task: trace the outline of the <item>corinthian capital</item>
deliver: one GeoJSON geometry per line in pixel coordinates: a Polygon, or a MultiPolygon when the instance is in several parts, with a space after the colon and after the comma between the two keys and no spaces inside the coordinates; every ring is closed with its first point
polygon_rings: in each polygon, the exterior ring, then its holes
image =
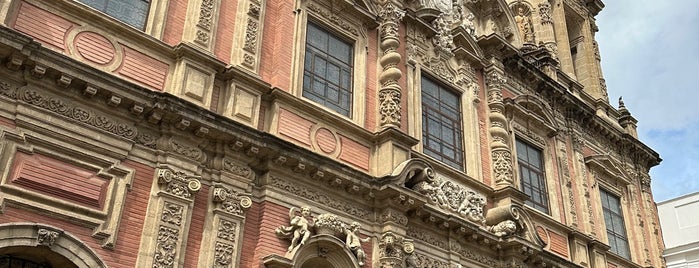
{"type": "Polygon", "coordinates": [[[398,26],[400,21],[405,16],[405,11],[401,9],[397,6],[391,1],[380,1],[379,9],[378,14],[379,18],[379,22],[381,25],[381,37],[384,38],[398,38],[398,26]]]}

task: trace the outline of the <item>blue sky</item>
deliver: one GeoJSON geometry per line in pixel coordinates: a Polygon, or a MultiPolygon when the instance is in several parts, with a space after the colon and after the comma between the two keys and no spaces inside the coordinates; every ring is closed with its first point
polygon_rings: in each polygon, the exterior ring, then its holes
{"type": "Polygon", "coordinates": [[[695,0],[605,0],[605,9],[596,17],[599,30],[596,36],[600,49],[603,73],[607,83],[610,100],[616,108],[618,97],[622,95],[626,106],[638,122],[639,139],[658,152],[663,160],[661,164],[651,169],[652,188],[656,202],[662,201],[690,193],[699,191],[699,89],[699,1],[695,0]]]}

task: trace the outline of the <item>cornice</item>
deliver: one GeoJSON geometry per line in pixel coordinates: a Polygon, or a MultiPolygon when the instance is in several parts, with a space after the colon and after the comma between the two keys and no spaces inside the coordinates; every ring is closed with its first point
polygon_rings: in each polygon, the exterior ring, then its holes
{"type": "MultiPolygon", "coordinates": [[[[596,109],[597,108],[577,97],[567,90],[565,86],[554,80],[520,56],[514,55],[506,58],[504,66],[512,72],[519,73],[529,82],[533,84],[532,88],[548,98],[552,102],[556,104],[564,109],[566,118],[571,122],[576,122],[582,129],[590,129],[601,134],[615,144],[619,144],[624,148],[631,149],[630,156],[634,159],[639,159],[644,167],[649,168],[660,163],[661,160],[658,154],[640,141],[617,127],[613,126],[610,122],[596,115],[596,109]]],[[[608,109],[614,109],[610,105],[608,109]]]]}

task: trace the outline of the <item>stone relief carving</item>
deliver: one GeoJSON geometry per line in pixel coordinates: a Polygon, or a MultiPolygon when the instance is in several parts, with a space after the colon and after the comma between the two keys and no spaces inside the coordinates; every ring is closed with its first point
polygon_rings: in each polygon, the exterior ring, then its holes
{"type": "Polygon", "coordinates": [[[493,233],[494,233],[494,235],[499,237],[512,235],[513,234],[517,231],[517,226],[515,222],[511,220],[506,220],[492,226],[489,226],[485,229],[487,230],[493,233]]]}
{"type": "Polygon", "coordinates": [[[195,35],[195,42],[199,43],[203,46],[208,47],[213,24],[213,20],[214,0],[203,0],[200,7],[199,13],[199,17],[196,25],[198,28],[195,35]]]}
{"type": "Polygon", "coordinates": [[[453,36],[451,33],[451,21],[446,19],[447,14],[442,13],[432,22],[432,26],[437,30],[437,34],[433,38],[432,40],[436,50],[437,50],[437,54],[442,53],[449,56],[454,55],[451,51],[455,48],[455,44],[453,42],[453,36]]]}
{"type": "Polygon", "coordinates": [[[379,240],[379,267],[386,268],[401,268],[405,267],[414,268],[418,268],[413,255],[414,251],[414,245],[411,239],[404,238],[404,237],[392,232],[384,232],[379,240]]]}
{"type": "Polygon", "coordinates": [[[551,24],[553,23],[553,19],[551,14],[552,12],[550,3],[548,1],[544,1],[544,2],[538,4],[539,14],[541,21],[542,24],[551,24]]]}
{"type": "Polygon", "coordinates": [[[249,194],[241,193],[233,189],[228,189],[220,185],[216,185],[213,189],[213,202],[217,208],[234,215],[243,216],[245,210],[251,207],[252,201],[249,194]]]}
{"type": "Polygon", "coordinates": [[[426,255],[420,254],[416,252],[416,253],[412,254],[416,257],[414,258],[415,262],[415,267],[436,268],[451,268],[451,267],[448,262],[441,261],[430,257],[426,255]]]}
{"type": "Polygon", "coordinates": [[[182,219],[184,207],[180,205],[174,204],[169,202],[165,202],[164,205],[163,212],[161,216],[161,220],[166,223],[172,224],[178,226],[180,226],[182,222],[182,219]]]}
{"type": "Polygon", "coordinates": [[[521,38],[523,43],[528,44],[535,44],[535,37],[534,30],[531,18],[531,11],[527,5],[521,4],[516,4],[512,6],[515,15],[515,20],[517,24],[519,34],[521,38]]]}
{"type": "Polygon", "coordinates": [[[440,178],[432,180],[426,180],[419,182],[413,186],[413,190],[425,195],[429,198],[430,203],[434,204],[442,208],[455,212],[473,222],[479,223],[483,223],[484,219],[483,208],[485,206],[486,198],[472,190],[447,180],[440,178]]]}
{"type": "Polygon", "coordinates": [[[218,230],[217,234],[217,238],[225,240],[234,243],[236,242],[237,232],[237,223],[230,221],[222,219],[219,222],[218,230]]]}
{"type": "Polygon", "coordinates": [[[249,52],[255,54],[257,45],[257,41],[258,23],[257,21],[250,18],[247,21],[247,25],[245,33],[245,41],[243,47],[244,50],[249,52]]]}
{"type": "Polygon", "coordinates": [[[360,244],[370,241],[369,237],[362,239],[358,236],[361,226],[357,221],[347,225],[337,215],[326,213],[313,217],[309,207],[302,207],[299,212],[299,208],[293,207],[289,210],[290,226],[280,226],[275,229],[275,234],[281,238],[291,238],[291,244],[287,250],[286,257],[292,260],[298,249],[303,246],[313,233],[316,235],[330,235],[340,238],[344,237],[345,245],[355,256],[359,265],[362,266],[366,263],[366,254],[360,244]]]}
{"type": "Polygon", "coordinates": [[[507,120],[504,114],[504,106],[502,94],[502,90],[507,81],[501,71],[497,69],[490,69],[486,75],[486,79],[489,113],[489,117],[491,124],[489,131],[492,141],[490,145],[494,178],[496,186],[501,187],[512,185],[514,182],[512,156],[508,143],[510,139],[508,130],[504,127],[507,125],[507,120]]]}
{"type": "Polygon", "coordinates": [[[59,237],[59,233],[56,231],[49,230],[47,229],[41,228],[38,230],[37,237],[37,243],[38,245],[49,246],[49,247],[53,245],[58,237],[59,237]]]}
{"type": "Polygon", "coordinates": [[[187,199],[193,199],[193,195],[201,189],[201,182],[195,177],[186,175],[183,171],[174,171],[168,168],[161,168],[158,172],[157,177],[158,183],[161,187],[161,190],[178,197],[181,197],[187,199]]]}
{"type": "Polygon", "coordinates": [[[407,236],[413,239],[419,240],[426,243],[434,246],[438,248],[447,248],[447,241],[440,236],[435,234],[430,230],[422,229],[415,226],[409,226],[406,232],[407,236]]]}
{"type": "Polygon", "coordinates": [[[136,128],[130,125],[116,121],[106,116],[101,115],[81,107],[71,105],[73,102],[50,96],[44,95],[30,87],[14,88],[4,82],[0,82],[0,94],[26,103],[38,107],[46,109],[57,114],[102,130],[130,140],[136,138],[138,132],[136,128]]]}
{"type": "Polygon", "coordinates": [[[398,80],[402,77],[402,73],[397,67],[401,60],[401,54],[396,51],[400,44],[398,32],[398,26],[405,13],[391,1],[385,1],[379,8],[378,14],[380,26],[380,37],[381,41],[380,46],[382,53],[380,61],[382,70],[379,76],[380,89],[379,92],[379,105],[380,123],[381,127],[400,127],[401,121],[401,112],[400,105],[402,93],[398,80]]]}
{"type": "Polygon", "coordinates": [[[342,29],[347,31],[356,36],[360,35],[359,34],[359,30],[354,26],[349,23],[342,18],[323,8],[313,3],[311,3],[307,6],[308,10],[309,10],[321,16],[342,29]]]}
{"type": "Polygon", "coordinates": [[[169,268],[174,267],[178,240],[179,236],[179,230],[163,226],[160,226],[157,237],[156,250],[154,258],[153,268],[169,268]]]}
{"type": "Polygon", "coordinates": [[[500,185],[504,184],[509,185],[514,182],[513,175],[512,159],[510,151],[495,151],[492,156],[493,160],[493,171],[496,184],[500,185]]]}
{"type": "Polygon", "coordinates": [[[192,147],[187,145],[183,142],[177,140],[172,137],[169,142],[170,149],[174,152],[181,155],[196,161],[202,161],[206,159],[206,156],[202,150],[196,147],[192,147]]]}
{"type": "Polygon", "coordinates": [[[235,254],[235,248],[233,245],[217,242],[214,249],[215,253],[214,254],[214,266],[212,267],[219,268],[229,267],[232,263],[233,257],[234,252],[235,254]]]}
{"type": "Polygon", "coordinates": [[[327,194],[310,189],[277,177],[272,177],[272,186],[293,194],[300,197],[305,198],[316,203],[322,204],[347,213],[356,217],[370,221],[374,220],[368,209],[362,208],[354,204],[340,201],[335,198],[328,195],[327,194]]]}

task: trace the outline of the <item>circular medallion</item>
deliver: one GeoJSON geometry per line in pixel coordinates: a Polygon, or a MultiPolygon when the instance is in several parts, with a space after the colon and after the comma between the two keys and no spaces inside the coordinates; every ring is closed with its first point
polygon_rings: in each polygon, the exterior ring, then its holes
{"type": "Polygon", "coordinates": [[[76,52],[86,60],[99,65],[107,65],[115,58],[116,50],[113,44],[108,39],[101,35],[90,31],[84,31],[86,32],[81,32],[76,35],[74,41],[76,52]]]}
{"type": "Polygon", "coordinates": [[[335,135],[331,131],[325,128],[320,127],[316,132],[315,138],[318,147],[323,153],[330,154],[336,151],[337,147],[337,140],[335,135]]]}

